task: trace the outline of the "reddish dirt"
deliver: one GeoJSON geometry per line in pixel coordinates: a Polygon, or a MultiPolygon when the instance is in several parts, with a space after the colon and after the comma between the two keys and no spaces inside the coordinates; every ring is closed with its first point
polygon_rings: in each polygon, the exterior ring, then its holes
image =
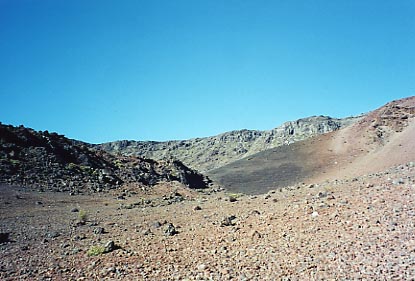
{"type": "Polygon", "coordinates": [[[126,196],[124,200],[116,199],[118,194],[84,195],[71,196],[61,193],[43,193],[27,192],[19,188],[1,186],[1,232],[10,232],[10,242],[0,245],[0,279],[5,280],[334,280],[367,279],[408,280],[415,277],[415,233],[414,229],[415,209],[415,164],[411,163],[390,169],[385,172],[347,180],[325,182],[314,186],[294,186],[258,196],[240,196],[234,203],[226,193],[203,194],[173,186],[158,186],[151,193],[126,196]],[[121,248],[108,253],[89,257],[86,252],[94,245],[102,245],[111,240],[121,248]],[[163,206],[158,204],[157,198],[167,197],[176,192],[187,193],[184,201],[163,206]],[[76,207],[89,213],[86,225],[76,225],[79,213],[71,212],[76,207]],[[167,224],[171,222],[179,233],[172,236],[165,236],[167,224]],[[153,203],[146,205],[133,205],[142,201],[143,196],[153,198],[153,203]],[[103,227],[106,233],[94,235],[94,229],[103,227]],[[234,215],[236,219],[223,219],[234,215]]]}
{"type": "Polygon", "coordinates": [[[273,189],[304,182],[310,183],[333,179],[341,179],[378,172],[395,165],[415,160],[415,97],[391,102],[380,108],[366,115],[363,119],[352,125],[340,130],[289,145],[267,150],[235,162],[210,172],[209,176],[216,180],[229,190],[253,194],[263,193],[273,189]]]}
{"type": "Polygon", "coordinates": [[[317,181],[326,179],[343,178],[377,172],[392,166],[415,160],[415,97],[411,97],[389,103],[379,109],[368,114],[365,118],[351,126],[346,128],[326,135],[321,138],[323,140],[319,146],[320,150],[328,150],[328,152],[321,152],[322,157],[320,161],[326,163],[326,168],[321,172],[317,172],[314,177],[309,178],[309,181],[317,181]]]}
{"type": "Polygon", "coordinates": [[[413,120],[415,97],[391,103],[369,115],[360,122],[346,129],[319,137],[295,145],[306,158],[298,157],[311,174],[303,179],[305,183],[278,189],[256,196],[190,190],[178,184],[166,183],[147,191],[132,187],[110,193],[70,196],[65,193],[45,193],[31,192],[19,187],[0,186],[0,233],[9,233],[10,241],[0,244],[0,280],[357,280],[413,280],[415,276],[415,124],[413,120]],[[118,246],[107,253],[91,256],[87,252],[94,246],[104,245],[111,240],[118,246]],[[80,224],[80,213],[73,208],[87,212],[86,223],[80,224]]]}

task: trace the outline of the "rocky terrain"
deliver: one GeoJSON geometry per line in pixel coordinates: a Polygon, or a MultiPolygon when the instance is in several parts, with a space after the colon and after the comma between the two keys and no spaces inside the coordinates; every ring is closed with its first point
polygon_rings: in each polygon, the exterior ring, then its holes
{"type": "Polygon", "coordinates": [[[404,162],[414,161],[415,157],[415,97],[390,102],[380,108],[369,113],[361,119],[349,126],[336,131],[314,137],[306,140],[264,151],[232,163],[209,172],[208,175],[229,190],[240,191],[247,193],[263,193],[275,188],[294,184],[298,182],[305,182],[309,183],[329,179],[337,179],[367,173],[373,173],[404,162]]]}
{"type": "Polygon", "coordinates": [[[206,188],[210,181],[197,172],[188,168],[179,161],[157,161],[129,156],[115,156],[102,151],[94,151],[88,148],[87,144],[77,141],[68,139],[59,134],[46,132],[37,132],[22,126],[16,127],[0,124],[0,182],[15,185],[30,187],[39,190],[66,191],[71,193],[86,192],[93,192],[117,188],[121,188],[125,184],[135,184],[143,188],[154,185],[162,181],[177,181],[194,188],[206,188]]]}
{"type": "Polygon", "coordinates": [[[260,152],[209,173],[225,185],[227,190],[212,188],[196,188],[176,175],[186,176],[189,170],[184,167],[175,172],[168,163],[127,156],[115,156],[102,151],[90,150],[88,145],[46,132],[37,132],[21,127],[1,126],[1,177],[4,184],[0,184],[0,280],[411,280],[415,277],[415,96],[391,102],[367,115],[350,126],[302,141],[260,152]],[[143,172],[153,171],[144,180],[135,168],[143,172]],[[91,192],[86,192],[88,184],[98,184],[91,192]],[[67,189],[63,182],[72,182],[75,189],[67,189]],[[95,171],[88,177],[85,166],[95,171]],[[122,181],[122,185],[114,183],[111,179],[122,181]],[[52,180],[48,183],[47,172],[52,180]]]}
{"type": "Polygon", "coordinates": [[[228,132],[213,137],[199,138],[187,140],[162,142],[146,141],[133,141],[125,140],[101,144],[94,147],[116,154],[120,153],[124,155],[134,155],[147,158],[163,160],[172,158],[180,160],[186,165],[201,172],[205,172],[225,165],[232,162],[262,151],[309,138],[313,136],[337,130],[341,128],[349,125],[361,119],[361,117],[352,117],[343,119],[339,119],[323,116],[315,116],[311,117],[287,122],[276,128],[268,131],[248,130],[240,130],[228,132]]]}
{"type": "Polygon", "coordinates": [[[326,181],[310,185],[296,185],[256,196],[222,193],[210,194],[167,184],[154,187],[151,191],[134,193],[114,190],[104,194],[70,196],[66,193],[30,192],[23,188],[0,187],[0,231],[7,237],[0,245],[0,280],[412,280],[415,276],[415,170],[413,162],[391,168],[382,172],[341,180],[326,181]]]}

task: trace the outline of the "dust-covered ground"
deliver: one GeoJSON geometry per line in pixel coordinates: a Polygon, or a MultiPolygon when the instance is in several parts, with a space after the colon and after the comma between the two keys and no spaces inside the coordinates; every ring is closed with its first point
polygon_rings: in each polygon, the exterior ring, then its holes
{"type": "Polygon", "coordinates": [[[17,187],[0,186],[0,228],[2,242],[0,246],[0,280],[243,280],[348,280],[352,279],[381,280],[409,280],[415,278],[415,163],[408,163],[377,174],[311,185],[301,185],[270,192],[263,195],[251,196],[221,192],[199,192],[190,190],[178,184],[162,184],[147,192],[132,188],[103,194],[69,196],[65,193],[40,193],[17,187]]]}

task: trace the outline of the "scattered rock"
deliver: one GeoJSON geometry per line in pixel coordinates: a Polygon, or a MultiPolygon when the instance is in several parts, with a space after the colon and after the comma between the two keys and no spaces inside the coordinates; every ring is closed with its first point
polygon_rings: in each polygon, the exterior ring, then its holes
{"type": "Polygon", "coordinates": [[[248,214],[251,215],[260,215],[261,213],[257,210],[253,210],[248,214]]]}
{"type": "Polygon", "coordinates": [[[326,192],[320,192],[317,194],[317,198],[323,198],[327,197],[328,193],[326,192]]]}
{"type": "Polygon", "coordinates": [[[71,212],[75,212],[73,213],[78,212],[79,212],[79,209],[77,208],[73,208],[72,207],[71,212]]]}
{"type": "Polygon", "coordinates": [[[236,202],[237,201],[236,197],[232,196],[231,196],[228,198],[229,202],[236,202]]]}
{"type": "Polygon", "coordinates": [[[104,228],[100,227],[96,227],[95,229],[94,227],[93,233],[96,235],[104,234],[105,232],[104,228]]]}
{"type": "Polygon", "coordinates": [[[163,224],[158,221],[155,221],[152,225],[152,227],[156,228],[160,228],[162,225],[163,224]]]}
{"type": "Polygon", "coordinates": [[[316,211],[314,211],[311,215],[311,217],[315,218],[319,216],[319,213],[316,211]]]}
{"type": "Polygon", "coordinates": [[[0,244],[10,242],[9,237],[10,233],[0,233],[0,244]]]}
{"type": "Polygon", "coordinates": [[[262,236],[258,231],[254,230],[254,232],[253,230],[250,236],[254,239],[258,239],[262,237],[262,236]]]}
{"type": "Polygon", "coordinates": [[[173,236],[177,234],[178,234],[178,232],[175,227],[172,223],[168,223],[168,225],[166,227],[164,232],[166,236],[173,236]]]}
{"type": "Polygon", "coordinates": [[[146,229],[141,232],[143,236],[144,235],[147,236],[147,235],[151,235],[152,233],[150,229],[148,228],[146,229]]]}
{"type": "Polygon", "coordinates": [[[236,219],[236,216],[232,215],[231,216],[227,216],[223,218],[220,224],[220,226],[231,226],[236,224],[232,221],[236,219]]]}
{"type": "Polygon", "coordinates": [[[104,253],[108,253],[113,251],[117,249],[118,248],[115,244],[114,241],[111,240],[107,242],[104,246],[104,253]]]}
{"type": "Polygon", "coordinates": [[[55,231],[51,231],[51,232],[46,233],[45,237],[48,238],[52,239],[55,238],[59,237],[61,234],[59,232],[55,231]]]}
{"type": "Polygon", "coordinates": [[[86,239],[86,236],[82,234],[83,235],[76,235],[71,239],[74,241],[78,241],[86,239]]]}

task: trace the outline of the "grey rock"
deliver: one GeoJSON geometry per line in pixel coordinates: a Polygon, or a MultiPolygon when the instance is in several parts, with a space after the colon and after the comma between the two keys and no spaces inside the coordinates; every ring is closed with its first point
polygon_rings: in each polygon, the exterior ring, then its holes
{"type": "Polygon", "coordinates": [[[60,236],[60,233],[56,231],[53,231],[46,233],[45,237],[48,238],[56,238],[60,236]]]}
{"type": "Polygon", "coordinates": [[[163,225],[158,221],[156,221],[151,225],[155,228],[159,228],[163,225]]]}
{"type": "Polygon", "coordinates": [[[223,218],[220,224],[220,226],[231,226],[235,225],[234,221],[236,218],[236,216],[232,215],[231,216],[227,216],[223,218]]]}
{"type": "Polygon", "coordinates": [[[95,232],[93,233],[97,235],[101,234],[104,234],[105,232],[104,228],[100,227],[96,227],[97,228],[94,228],[93,232],[95,232]]]}
{"type": "Polygon", "coordinates": [[[268,131],[248,130],[240,130],[227,132],[213,137],[199,138],[185,140],[161,142],[147,141],[129,141],[125,140],[101,144],[95,147],[114,153],[121,153],[125,155],[133,155],[157,160],[174,159],[178,159],[186,165],[201,172],[209,171],[235,161],[262,151],[305,139],[320,134],[326,133],[349,125],[359,120],[362,117],[353,117],[342,119],[337,119],[325,116],[315,116],[287,122],[276,128],[268,131]]]}
{"type": "Polygon", "coordinates": [[[117,249],[118,247],[115,245],[114,241],[110,240],[112,241],[108,241],[105,245],[104,248],[104,252],[107,253],[111,252],[117,249]]]}
{"type": "Polygon", "coordinates": [[[178,232],[173,224],[169,223],[166,227],[164,233],[167,236],[173,236],[177,234],[178,234],[178,232]]]}
{"type": "Polygon", "coordinates": [[[146,236],[152,234],[152,233],[150,229],[146,229],[142,231],[142,234],[146,236]]]}

